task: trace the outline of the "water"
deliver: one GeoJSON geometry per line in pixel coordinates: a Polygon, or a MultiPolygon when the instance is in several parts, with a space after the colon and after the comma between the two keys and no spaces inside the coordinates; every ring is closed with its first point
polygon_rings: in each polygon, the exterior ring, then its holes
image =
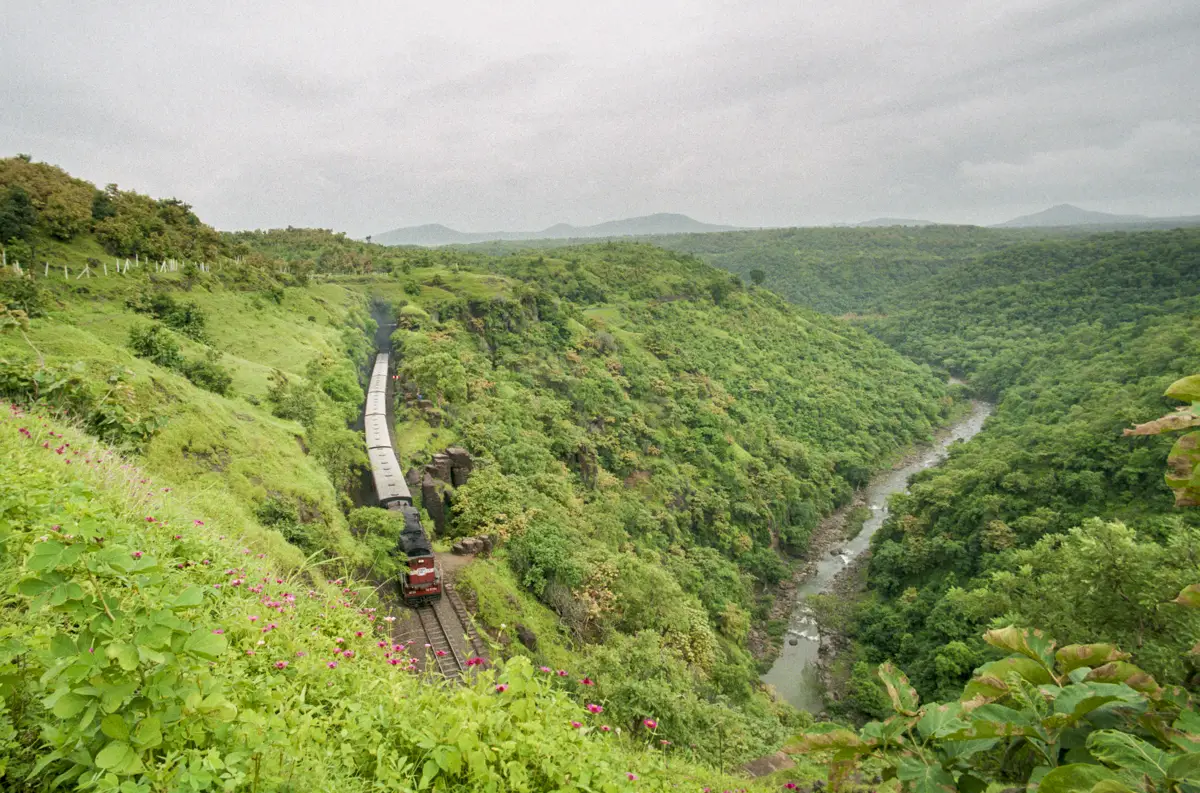
{"type": "Polygon", "coordinates": [[[906,491],[909,477],[920,471],[936,465],[945,459],[947,447],[955,441],[969,439],[979,432],[985,420],[992,410],[992,405],[984,402],[974,402],[970,413],[943,432],[934,444],[922,450],[908,465],[877,476],[865,489],[866,504],[871,514],[856,537],[837,546],[841,551],[836,557],[825,551],[817,561],[816,571],[796,589],[797,604],[790,619],[782,652],[762,681],[774,687],[781,698],[798,708],[817,714],[824,709],[824,697],[816,667],[820,637],[816,625],[804,604],[807,596],[828,591],[837,575],[869,546],[872,534],[880,528],[887,516],[887,500],[893,493],[906,491]]]}

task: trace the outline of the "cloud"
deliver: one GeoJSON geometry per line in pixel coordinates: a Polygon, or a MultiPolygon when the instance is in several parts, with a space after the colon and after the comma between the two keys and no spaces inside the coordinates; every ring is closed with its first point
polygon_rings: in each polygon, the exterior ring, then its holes
{"type": "Polygon", "coordinates": [[[656,211],[680,211],[713,221],[757,226],[840,221],[885,214],[986,222],[1037,209],[1048,200],[1106,200],[1114,211],[1196,212],[1200,167],[1194,154],[1200,104],[1184,100],[1200,92],[1200,5],[1190,0],[1023,0],[1000,6],[987,0],[849,0],[825,5],[774,0],[620,0],[587,6],[531,0],[435,4],[284,2],[187,7],[135,2],[100,8],[50,0],[9,9],[0,38],[0,151],[27,151],[90,179],[188,199],[205,218],[225,228],[312,224],[363,234],[434,220],[465,229],[540,228],[558,221],[585,223],[656,211]]]}

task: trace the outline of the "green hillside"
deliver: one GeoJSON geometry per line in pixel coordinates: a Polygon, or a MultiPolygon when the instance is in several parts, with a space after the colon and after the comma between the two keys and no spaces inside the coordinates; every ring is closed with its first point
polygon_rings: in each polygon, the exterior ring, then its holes
{"type": "MultiPolygon", "coordinates": [[[[540,257],[382,249],[316,230],[218,236],[179,203],[86,187],[56,169],[19,159],[2,161],[10,263],[0,274],[0,391],[8,399],[0,441],[6,614],[0,648],[16,672],[0,677],[4,781],[32,791],[60,782],[135,789],[374,789],[434,782],[443,789],[622,789],[746,785],[720,776],[744,760],[775,750],[807,717],[770,702],[758,688],[747,637],[763,631],[775,588],[804,549],[815,521],[912,442],[926,438],[952,407],[942,382],[854,327],[790,306],[692,258],[640,245],[586,247],[540,257]],[[465,688],[448,690],[398,670],[373,648],[387,605],[375,592],[397,570],[389,527],[353,510],[363,459],[361,435],[347,428],[361,406],[360,372],[372,345],[371,304],[395,314],[404,385],[433,403],[404,411],[396,438],[406,464],[420,464],[451,442],[466,446],[479,460],[476,476],[455,494],[449,535],[495,531],[506,538],[500,551],[461,572],[506,662],[465,688]],[[353,637],[356,655],[330,668],[335,639],[353,637]],[[531,670],[542,664],[572,672],[553,684],[531,670]],[[600,702],[612,735],[582,708],[600,702]]],[[[801,763],[790,779],[816,773],[801,763]]]]}

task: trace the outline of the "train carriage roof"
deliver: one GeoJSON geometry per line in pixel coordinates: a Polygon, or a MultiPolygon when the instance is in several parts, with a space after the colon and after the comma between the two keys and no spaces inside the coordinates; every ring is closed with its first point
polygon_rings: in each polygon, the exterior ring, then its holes
{"type": "Polygon", "coordinates": [[[365,413],[366,416],[377,415],[386,416],[386,397],[384,393],[377,391],[372,391],[367,394],[365,413]]]}
{"type": "Polygon", "coordinates": [[[377,493],[380,502],[401,499],[411,502],[411,494],[393,450],[389,447],[385,448],[368,448],[368,456],[377,493]]]}
{"type": "Polygon", "coordinates": [[[382,448],[391,450],[392,446],[386,416],[376,414],[366,416],[364,422],[364,432],[368,449],[382,448]]]}

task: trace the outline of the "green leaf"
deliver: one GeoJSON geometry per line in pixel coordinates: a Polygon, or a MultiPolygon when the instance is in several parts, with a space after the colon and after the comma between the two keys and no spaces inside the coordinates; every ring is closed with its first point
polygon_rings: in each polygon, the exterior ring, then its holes
{"type": "Polygon", "coordinates": [[[144,750],[156,747],[162,742],[161,725],[159,718],[155,716],[149,716],[138,723],[133,735],[133,742],[138,748],[144,750]]]}
{"type": "Polygon", "coordinates": [[[986,632],[983,637],[986,642],[996,647],[1023,655],[1042,665],[1047,671],[1051,670],[1055,661],[1054,652],[1055,642],[1047,638],[1039,629],[1022,629],[1011,626],[986,632]]]}
{"type": "Polygon", "coordinates": [[[1054,712],[1079,718],[1111,702],[1120,701],[1132,704],[1144,700],[1144,696],[1123,684],[1116,684],[1092,682],[1066,686],[1054,700],[1054,712]]]}
{"type": "Polygon", "coordinates": [[[1177,781],[1200,782],[1200,752],[1193,752],[1175,758],[1171,763],[1168,769],[1168,777],[1177,781]]]}
{"type": "Polygon", "coordinates": [[[424,764],[421,780],[418,786],[421,789],[427,788],[440,771],[440,769],[436,761],[432,759],[428,759],[424,764]]]}
{"type": "Polygon", "coordinates": [[[1038,789],[1040,793],[1089,793],[1097,783],[1105,781],[1114,781],[1118,778],[1114,772],[1102,766],[1091,764],[1076,763],[1062,766],[1050,770],[1042,779],[1038,789]]]}
{"type": "Polygon", "coordinates": [[[1191,608],[1200,608],[1200,584],[1191,584],[1183,589],[1173,602],[1191,608]]]}
{"type": "Polygon", "coordinates": [[[127,671],[131,671],[137,668],[139,664],[139,659],[137,651],[134,646],[121,642],[112,642],[105,650],[106,656],[116,660],[123,670],[127,671]]]}
{"type": "Polygon", "coordinates": [[[1132,735],[1114,730],[1100,730],[1090,734],[1087,740],[1087,747],[1095,757],[1105,763],[1146,775],[1156,782],[1162,782],[1167,776],[1167,770],[1170,761],[1167,753],[1132,735]]]}
{"type": "Polygon", "coordinates": [[[214,661],[218,660],[227,650],[227,642],[224,635],[212,633],[209,629],[202,628],[193,632],[187,639],[183,647],[184,652],[197,656],[205,660],[214,661]]]}
{"type": "Polygon", "coordinates": [[[961,698],[964,702],[980,696],[990,699],[994,699],[1004,696],[1008,691],[1007,677],[1014,673],[1023,679],[1036,685],[1042,685],[1054,682],[1049,672],[1040,662],[1020,656],[1012,656],[1007,658],[985,664],[975,670],[975,676],[965,687],[961,698]]]}
{"type": "Polygon", "coordinates": [[[1109,683],[1123,683],[1133,689],[1148,694],[1155,694],[1161,690],[1153,677],[1135,665],[1120,661],[1108,663],[1091,671],[1084,680],[1109,683]]]}
{"type": "Polygon", "coordinates": [[[958,793],[984,793],[987,789],[989,785],[986,781],[969,773],[962,773],[958,779],[957,786],[958,793]]]}
{"type": "Polygon", "coordinates": [[[903,757],[897,767],[897,776],[901,781],[909,783],[906,787],[914,793],[956,793],[957,789],[955,783],[954,777],[939,764],[928,765],[913,757],[903,757]]]}
{"type": "Polygon", "coordinates": [[[101,721],[100,726],[101,731],[107,736],[118,741],[126,741],[129,737],[129,729],[123,718],[118,714],[113,713],[107,716],[101,721]]]}
{"type": "Polygon", "coordinates": [[[784,751],[791,753],[828,750],[844,750],[851,749],[865,752],[869,750],[853,731],[830,724],[822,724],[804,732],[795,747],[785,747],[784,751]]]}
{"type": "Polygon", "coordinates": [[[1097,667],[1109,662],[1127,660],[1131,656],[1110,644],[1075,644],[1061,648],[1055,655],[1059,667],[1065,674],[1081,667],[1097,667]]]}
{"type": "Polygon", "coordinates": [[[175,610],[198,606],[203,603],[204,595],[204,590],[197,586],[190,586],[174,598],[169,607],[170,609],[175,610]]]}
{"type": "Polygon", "coordinates": [[[1200,432],[1190,432],[1178,438],[1168,455],[1165,479],[1168,486],[1175,490],[1175,506],[1200,506],[1200,432]]]}
{"type": "Polygon", "coordinates": [[[966,728],[969,724],[959,717],[962,711],[962,703],[948,703],[929,706],[924,715],[917,723],[917,728],[921,735],[927,738],[932,737],[940,737],[966,728]]]}
{"type": "Polygon", "coordinates": [[[140,768],[141,764],[135,751],[129,744],[123,741],[112,741],[96,756],[95,763],[99,767],[117,774],[126,774],[133,773],[140,768]]]}
{"type": "Polygon", "coordinates": [[[1165,395],[1172,398],[1187,402],[1195,402],[1200,401],[1200,375],[1192,375],[1176,381],[1166,390],[1165,395]]]}
{"type": "Polygon", "coordinates": [[[74,693],[69,693],[59,698],[52,708],[52,713],[60,719],[69,719],[79,714],[85,708],[89,701],[87,698],[74,693]]]}
{"type": "Polygon", "coordinates": [[[68,546],[53,540],[48,540],[35,544],[33,552],[27,560],[25,565],[31,570],[39,572],[53,570],[59,567],[71,565],[77,561],[82,551],[81,547],[77,545],[68,546]]]}
{"type": "Polygon", "coordinates": [[[878,667],[877,673],[886,688],[894,710],[905,715],[915,715],[919,704],[919,698],[914,688],[910,685],[907,677],[890,662],[886,662],[878,667]]]}

